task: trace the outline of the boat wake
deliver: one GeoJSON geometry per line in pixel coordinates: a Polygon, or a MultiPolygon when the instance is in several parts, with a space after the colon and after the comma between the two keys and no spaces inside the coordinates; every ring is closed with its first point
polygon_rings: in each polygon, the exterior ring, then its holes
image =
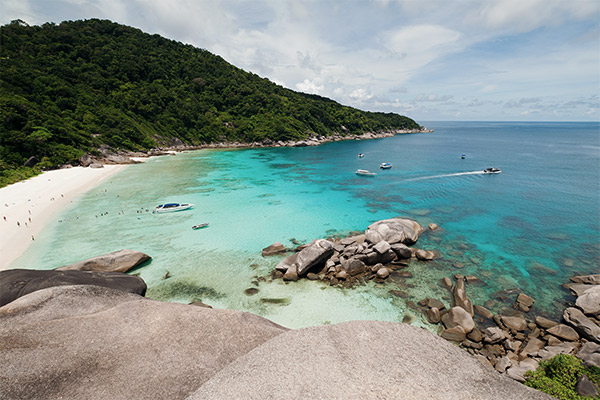
{"type": "Polygon", "coordinates": [[[405,181],[417,181],[431,179],[450,177],[460,176],[471,175],[483,175],[485,171],[479,170],[478,171],[462,172],[448,174],[444,174],[428,176],[418,177],[406,179],[405,181]]]}

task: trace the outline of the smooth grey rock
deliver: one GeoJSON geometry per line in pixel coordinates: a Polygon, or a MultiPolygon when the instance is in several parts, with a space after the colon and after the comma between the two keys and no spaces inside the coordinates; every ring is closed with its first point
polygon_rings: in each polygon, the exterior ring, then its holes
{"type": "Polygon", "coordinates": [[[521,311],[525,312],[529,312],[535,301],[533,298],[523,293],[519,293],[516,300],[514,307],[515,308],[521,311]]]}
{"type": "Polygon", "coordinates": [[[401,243],[411,245],[417,242],[419,236],[424,230],[420,224],[413,220],[398,218],[391,218],[393,219],[382,220],[370,225],[365,233],[367,241],[371,243],[377,243],[383,240],[392,245],[396,243],[401,243]]]}
{"type": "Polygon", "coordinates": [[[501,320],[504,325],[508,328],[517,331],[525,331],[527,328],[527,322],[524,318],[515,316],[501,316],[501,320]]]}
{"type": "Polygon", "coordinates": [[[564,324],[560,324],[548,329],[547,332],[561,339],[569,341],[575,341],[579,339],[579,335],[573,328],[564,324]]]}
{"type": "Polygon", "coordinates": [[[577,296],[577,297],[581,295],[587,290],[595,286],[595,285],[576,283],[571,282],[567,283],[562,285],[562,286],[570,291],[573,295],[577,296]]]}
{"type": "Polygon", "coordinates": [[[431,323],[435,324],[440,322],[441,320],[440,310],[437,307],[433,307],[426,310],[426,314],[427,320],[431,323]]]}
{"type": "Polygon", "coordinates": [[[316,239],[306,248],[299,252],[295,263],[297,266],[297,272],[299,276],[303,276],[314,266],[324,262],[334,253],[333,243],[325,239],[316,239]]]}
{"type": "Polygon", "coordinates": [[[288,330],[261,317],[239,311],[212,309],[176,303],[159,302],[135,295],[97,286],[61,286],[36,291],[0,308],[0,357],[2,364],[0,375],[0,397],[4,399],[185,399],[218,371],[258,346],[288,330]]]}
{"type": "Polygon", "coordinates": [[[586,367],[594,366],[600,368],[600,345],[592,342],[588,342],[583,344],[576,354],[577,357],[583,361],[586,367]]]}
{"type": "Polygon", "coordinates": [[[544,347],[545,343],[541,340],[537,338],[531,338],[527,343],[520,353],[522,359],[523,358],[527,357],[530,355],[535,355],[544,347]]]}
{"type": "Polygon", "coordinates": [[[558,322],[550,320],[550,319],[540,316],[536,316],[535,321],[538,326],[542,328],[547,329],[552,327],[559,324],[558,323],[558,322]]]}
{"type": "Polygon", "coordinates": [[[581,374],[578,378],[575,390],[580,396],[592,398],[598,398],[599,392],[598,388],[585,374],[581,374]]]}
{"type": "Polygon", "coordinates": [[[564,342],[557,345],[551,346],[547,346],[540,350],[537,354],[538,357],[541,357],[542,360],[548,360],[559,354],[573,354],[576,346],[573,342],[564,342]]]}
{"type": "Polygon", "coordinates": [[[473,306],[470,300],[467,296],[464,277],[461,276],[456,278],[456,283],[453,288],[453,305],[461,307],[464,309],[472,316],[474,315],[474,311],[473,306]]]}
{"type": "Polygon", "coordinates": [[[415,253],[416,258],[423,261],[428,261],[432,260],[436,258],[436,256],[435,252],[427,250],[421,249],[417,249],[415,253]]]}
{"type": "Polygon", "coordinates": [[[278,264],[275,268],[275,269],[285,273],[292,265],[295,265],[297,258],[299,253],[294,253],[280,261],[278,264]]]}
{"type": "Polygon", "coordinates": [[[501,328],[497,327],[490,327],[483,330],[483,341],[487,343],[493,344],[498,343],[507,339],[508,335],[501,328]]]}
{"type": "Polygon", "coordinates": [[[587,317],[578,309],[573,307],[569,307],[564,311],[563,316],[564,320],[570,325],[583,337],[591,341],[598,343],[600,343],[600,327],[587,317]]]}
{"type": "Polygon", "coordinates": [[[461,307],[456,306],[452,308],[441,316],[441,320],[445,327],[448,329],[452,328],[456,326],[461,326],[464,330],[466,335],[474,329],[475,325],[471,315],[461,307]]]}
{"type": "Polygon", "coordinates": [[[465,341],[466,337],[466,333],[463,327],[458,325],[444,330],[443,330],[440,336],[445,339],[451,341],[457,342],[461,342],[465,341]]]}
{"type": "Polygon", "coordinates": [[[342,269],[352,276],[357,275],[365,271],[366,267],[365,263],[355,258],[350,258],[352,259],[345,260],[342,264],[342,269]]]}
{"type": "Polygon", "coordinates": [[[583,294],[578,297],[576,301],[576,306],[582,310],[585,314],[600,317],[600,285],[598,285],[586,290],[583,294]]]}
{"type": "Polygon", "coordinates": [[[386,268],[381,268],[376,273],[378,278],[384,279],[388,277],[390,273],[388,269],[386,268]]]}
{"type": "Polygon", "coordinates": [[[524,382],[525,380],[524,376],[525,372],[530,371],[535,371],[539,362],[531,358],[527,358],[517,363],[513,363],[511,367],[507,369],[506,374],[509,377],[515,380],[520,382],[524,382]]]}
{"type": "Polygon", "coordinates": [[[400,243],[399,243],[391,245],[392,252],[393,251],[394,251],[399,259],[408,259],[412,257],[412,250],[404,244],[400,243]]]}
{"type": "Polygon", "coordinates": [[[0,307],[30,293],[43,289],[58,286],[83,285],[93,285],[112,288],[118,290],[143,296],[145,294],[147,287],[145,283],[140,277],[127,275],[120,272],[86,271],[68,270],[70,271],[14,269],[8,270],[0,271],[0,307]]]}
{"type": "Polygon", "coordinates": [[[493,313],[485,307],[477,305],[475,305],[473,306],[474,310],[475,314],[476,314],[486,319],[490,319],[490,321],[493,317],[493,313]]]}
{"type": "Polygon", "coordinates": [[[298,274],[297,266],[296,264],[292,264],[286,271],[283,276],[282,279],[285,281],[297,281],[299,277],[298,274]]]}
{"type": "Polygon", "coordinates": [[[495,368],[498,372],[503,373],[505,372],[507,368],[509,368],[512,364],[511,360],[506,356],[504,356],[499,359],[498,359],[496,363],[495,368]]]}
{"type": "Polygon", "coordinates": [[[261,251],[262,256],[270,256],[286,252],[287,250],[283,244],[278,241],[267,247],[262,249],[262,253],[261,251]]]}
{"type": "Polygon", "coordinates": [[[584,284],[595,285],[600,285],[600,274],[590,274],[592,275],[587,275],[575,276],[571,278],[570,279],[571,282],[584,284]]]}
{"type": "Polygon", "coordinates": [[[381,255],[382,255],[392,248],[391,247],[389,243],[384,240],[382,240],[373,246],[373,250],[374,250],[381,255]]]}
{"type": "Polygon", "coordinates": [[[55,269],[61,271],[68,270],[91,271],[102,271],[125,272],[151,259],[150,256],[142,252],[127,249],[123,249],[88,259],[80,262],[57,268],[55,269]]]}
{"type": "Polygon", "coordinates": [[[377,321],[354,321],[333,325],[326,325],[285,332],[236,360],[213,376],[210,380],[199,387],[189,400],[216,399],[425,399],[453,400],[458,399],[552,399],[548,395],[524,386],[501,375],[488,366],[482,364],[466,352],[429,332],[411,325],[377,321]],[[285,371],[320,371],[327,379],[317,379],[314,374],[298,373],[281,374],[285,371]],[[381,338],[394,338],[388,341],[382,346],[381,338]]]}

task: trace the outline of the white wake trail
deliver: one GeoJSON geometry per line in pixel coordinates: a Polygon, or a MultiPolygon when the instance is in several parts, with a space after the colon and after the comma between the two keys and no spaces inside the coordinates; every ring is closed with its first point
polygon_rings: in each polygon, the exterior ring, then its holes
{"type": "Polygon", "coordinates": [[[458,176],[469,175],[475,175],[484,174],[484,172],[480,170],[481,171],[458,172],[460,173],[445,174],[429,176],[419,177],[407,179],[404,181],[417,181],[429,179],[441,178],[458,176]]]}

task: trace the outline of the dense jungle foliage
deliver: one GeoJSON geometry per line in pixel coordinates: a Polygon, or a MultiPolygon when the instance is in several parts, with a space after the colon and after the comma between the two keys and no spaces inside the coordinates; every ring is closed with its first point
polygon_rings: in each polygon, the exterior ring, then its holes
{"type": "Polygon", "coordinates": [[[364,112],[319,96],[299,93],[284,88],[256,75],[239,69],[207,51],[105,20],[91,20],[29,26],[19,19],[0,28],[0,181],[22,179],[38,170],[75,162],[83,153],[92,152],[103,144],[119,149],[139,150],[172,144],[178,140],[191,145],[229,141],[250,142],[272,140],[299,140],[314,134],[324,136],[341,131],[343,125],[347,134],[402,128],[420,128],[412,119],[391,113],[364,112]],[[35,157],[33,170],[22,167],[31,156],[35,157]]]}

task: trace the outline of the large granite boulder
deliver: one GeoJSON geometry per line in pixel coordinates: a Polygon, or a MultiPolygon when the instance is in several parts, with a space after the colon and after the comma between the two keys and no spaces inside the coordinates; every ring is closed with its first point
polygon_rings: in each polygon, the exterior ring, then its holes
{"type": "Polygon", "coordinates": [[[119,272],[78,271],[37,270],[19,269],[0,271],[0,307],[28,294],[43,289],[56,286],[77,285],[95,285],[114,289],[143,296],[145,294],[147,287],[145,283],[141,278],[124,274],[119,272]]]}
{"type": "Polygon", "coordinates": [[[583,337],[591,341],[596,341],[594,342],[600,343],[600,327],[591,320],[584,315],[579,309],[573,307],[569,307],[564,311],[563,316],[564,320],[570,325],[583,337]]]}
{"type": "Polygon", "coordinates": [[[376,222],[370,225],[365,233],[367,241],[374,244],[383,240],[392,245],[398,243],[402,243],[407,245],[411,245],[417,242],[419,236],[424,230],[422,226],[415,221],[407,219],[397,218],[393,218],[376,222]]]}
{"type": "Polygon", "coordinates": [[[217,373],[196,390],[187,400],[216,399],[451,399],[503,399],[507,400],[552,399],[550,396],[522,385],[498,373],[461,349],[423,329],[405,324],[376,321],[354,321],[333,325],[327,325],[288,331],[277,336],[239,358],[217,373]]]}
{"type": "Polygon", "coordinates": [[[302,276],[308,272],[313,266],[323,263],[332,255],[334,251],[332,242],[325,239],[317,239],[310,243],[311,244],[298,253],[296,261],[298,275],[302,276]]]}
{"type": "Polygon", "coordinates": [[[461,326],[467,334],[473,330],[475,326],[472,316],[466,311],[461,307],[455,306],[441,316],[441,320],[445,327],[448,329],[452,328],[456,326],[461,326]]]}
{"type": "Polygon", "coordinates": [[[365,263],[360,260],[355,258],[350,258],[352,259],[345,260],[342,264],[341,266],[344,271],[351,276],[357,275],[365,271],[366,267],[365,263]]]}
{"type": "Polygon", "coordinates": [[[600,317],[600,285],[598,285],[586,290],[583,294],[578,297],[576,301],[576,306],[580,308],[585,314],[600,317]]]}
{"type": "Polygon", "coordinates": [[[151,258],[149,255],[138,251],[124,249],[95,257],[73,264],[56,268],[56,270],[64,271],[68,270],[91,271],[102,271],[125,272],[145,262],[151,258]]]}
{"type": "Polygon", "coordinates": [[[192,393],[217,372],[239,357],[287,330],[282,327],[256,315],[232,310],[219,310],[174,303],[158,302],[135,295],[97,286],[60,286],[41,290],[22,297],[0,309],[0,358],[2,365],[0,372],[0,398],[5,399],[183,399],[192,393]]]}
{"type": "Polygon", "coordinates": [[[461,307],[466,311],[472,316],[474,315],[474,311],[472,303],[467,296],[464,277],[458,277],[453,289],[453,305],[461,307]]]}

